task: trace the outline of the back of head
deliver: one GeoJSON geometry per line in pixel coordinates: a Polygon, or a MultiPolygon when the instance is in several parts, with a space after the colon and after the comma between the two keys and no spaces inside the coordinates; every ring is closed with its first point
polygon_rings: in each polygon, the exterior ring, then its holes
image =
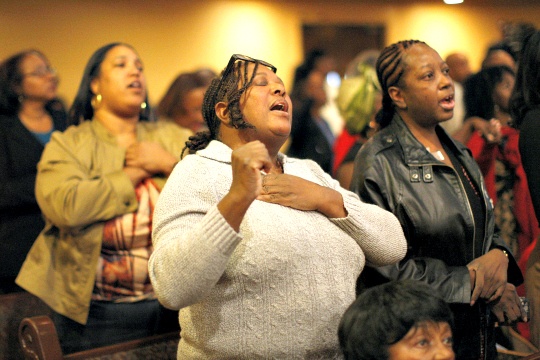
{"type": "Polygon", "coordinates": [[[184,111],[183,106],[183,100],[188,93],[193,90],[199,88],[206,88],[210,84],[212,79],[206,73],[192,72],[187,73],[183,73],[176,77],[176,78],[170,86],[158,105],[158,115],[173,119],[180,115],[184,111]]]}
{"type": "Polygon", "coordinates": [[[436,294],[435,290],[428,285],[414,280],[402,280],[391,282],[371,288],[361,293],[345,312],[340,323],[338,333],[341,348],[346,360],[381,360],[388,359],[388,348],[403,338],[413,326],[423,322],[448,323],[453,329],[453,316],[451,310],[444,300],[436,294]]]}
{"type": "Polygon", "coordinates": [[[531,109],[540,107],[540,30],[537,30],[524,39],[516,76],[516,80],[510,106],[513,119],[518,128],[526,113],[531,109]]]}
{"type": "Polygon", "coordinates": [[[514,55],[514,57],[518,62],[523,45],[524,38],[525,39],[536,31],[536,28],[533,24],[525,22],[516,22],[508,21],[510,22],[505,22],[502,29],[503,33],[503,41],[511,50],[514,55]]]}
{"type": "Polygon", "coordinates": [[[350,63],[345,74],[344,78],[341,83],[336,101],[339,110],[345,122],[345,127],[350,134],[360,134],[370,122],[377,108],[376,103],[379,99],[381,88],[378,81],[375,66],[376,61],[380,53],[375,50],[370,50],[361,53],[350,63]]]}
{"type": "Polygon", "coordinates": [[[403,56],[408,49],[413,46],[419,44],[428,45],[420,40],[406,40],[404,41],[400,41],[389,46],[384,49],[378,59],[376,65],[378,79],[381,86],[383,96],[382,103],[382,108],[377,117],[377,120],[381,128],[386,127],[392,119],[395,111],[393,103],[388,92],[389,88],[398,84],[405,70],[405,65],[403,61],[403,56]]]}
{"type": "Polygon", "coordinates": [[[462,53],[452,53],[447,56],[445,60],[450,70],[450,75],[452,79],[460,83],[464,82],[466,78],[472,74],[472,70],[470,67],[469,61],[466,55],[462,53]]]}

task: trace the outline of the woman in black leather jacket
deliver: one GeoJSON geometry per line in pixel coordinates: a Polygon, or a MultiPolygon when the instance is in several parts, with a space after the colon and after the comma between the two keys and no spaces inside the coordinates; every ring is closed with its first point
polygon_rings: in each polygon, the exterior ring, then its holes
{"type": "Polygon", "coordinates": [[[397,265],[365,269],[361,285],[368,286],[395,279],[415,279],[428,283],[438,291],[450,305],[454,314],[456,326],[454,334],[456,359],[496,359],[496,352],[493,331],[495,322],[514,322],[525,317],[515,288],[523,279],[515,261],[504,244],[494,233],[493,209],[479,169],[469,151],[461,144],[453,141],[438,124],[452,117],[454,104],[454,89],[452,80],[448,74],[448,67],[437,52],[424,43],[416,40],[397,42],[383,50],[377,62],[377,74],[383,90],[383,108],[379,118],[382,130],[363,146],[355,160],[355,169],[351,187],[364,201],[376,204],[394,213],[400,221],[408,241],[408,255],[397,265]]]}

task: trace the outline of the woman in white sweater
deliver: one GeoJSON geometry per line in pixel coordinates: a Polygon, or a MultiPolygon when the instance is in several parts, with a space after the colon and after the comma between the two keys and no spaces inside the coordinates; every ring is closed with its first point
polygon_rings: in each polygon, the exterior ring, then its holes
{"type": "Polygon", "coordinates": [[[181,338],[178,351],[178,359],[245,359],[268,358],[295,359],[332,359],[341,357],[337,334],[340,317],[355,298],[355,283],[366,262],[376,265],[396,263],[406,255],[406,244],[399,222],[392,214],[375,206],[362,203],[355,194],[344,189],[314,162],[287,157],[278,151],[290,134],[293,106],[275,67],[263,61],[234,54],[221,75],[213,81],[205,95],[203,114],[210,131],[196,134],[187,144],[190,152],[175,168],[160,196],[155,210],[153,236],[154,250],[149,263],[149,274],[159,300],[167,307],[180,310],[181,338]]]}

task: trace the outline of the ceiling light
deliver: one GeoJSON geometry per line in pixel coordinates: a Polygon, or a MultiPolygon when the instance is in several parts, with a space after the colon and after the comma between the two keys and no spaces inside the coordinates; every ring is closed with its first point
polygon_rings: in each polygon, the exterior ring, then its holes
{"type": "Polygon", "coordinates": [[[444,0],[444,3],[447,4],[458,4],[463,3],[464,0],[444,0]]]}

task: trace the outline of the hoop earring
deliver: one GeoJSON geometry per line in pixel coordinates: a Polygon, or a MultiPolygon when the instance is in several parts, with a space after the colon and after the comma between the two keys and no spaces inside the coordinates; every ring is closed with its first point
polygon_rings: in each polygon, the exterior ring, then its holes
{"type": "Polygon", "coordinates": [[[96,96],[91,99],[91,104],[92,108],[96,108],[100,105],[102,100],[102,96],[101,94],[97,94],[96,96]]]}

